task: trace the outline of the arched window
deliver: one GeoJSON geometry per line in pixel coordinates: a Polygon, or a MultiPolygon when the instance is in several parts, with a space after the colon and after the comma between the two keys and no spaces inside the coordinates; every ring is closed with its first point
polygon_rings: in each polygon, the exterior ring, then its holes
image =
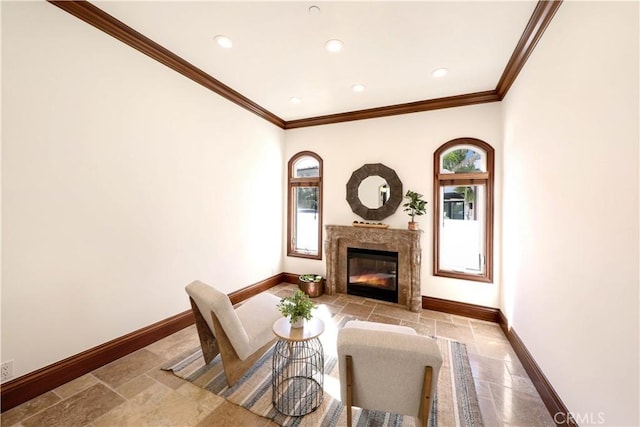
{"type": "Polygon", "coordinates": [[[296,154],[289,160],[288,165],[288,255],[293,256],[316,259],[322,259],[322,160],[316,153],[305,151],[296,154]]]}
{"type": "Polygon", "coordinates": [[[469,280],[491,282],[493,271],[493,213],[494,149],[488,144],[475,138],[459,138],[443,144],[434,154],[434,275],[469,280]]]}

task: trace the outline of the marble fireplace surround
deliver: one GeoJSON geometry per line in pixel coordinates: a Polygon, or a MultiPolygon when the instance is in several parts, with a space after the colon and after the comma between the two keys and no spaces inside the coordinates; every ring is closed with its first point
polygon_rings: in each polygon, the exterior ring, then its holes
{"type": "Polygon", "coordinates": [[[388,251],[398,253],[398,304],[405,306],[412,312],[418,312],[422,309],[420,278],[421,257],[420,236],[420,231],[400,229],[364,228],[351,226],[331,225],[326,225],[325,253],[326,257],[326,275],[325,292],[330,295],[337,293],[347,293],[347,247],[388,251]]]}

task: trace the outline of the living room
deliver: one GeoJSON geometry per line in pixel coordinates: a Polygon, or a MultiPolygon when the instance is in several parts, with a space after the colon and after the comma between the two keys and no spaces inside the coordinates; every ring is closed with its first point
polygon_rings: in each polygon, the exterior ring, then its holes
{"type": "MultiPolygon", "coordinates": [[[[604,414],[604,425],[639,425],[639,247],[638,2],[563,2],[503,101],[364,120],[285,130],[242,108],[46,2],[2,2],[2,363],[12,359],[14,379],[188,310],[184,286],[196,279],[212,283],[228,294],[283,273],[325,272],[325,262],[286,256],[287,161],[298,152],[310,150],[323,159],[323,224],[349,225],[356,217],[345,200],[345,186],[352,172],[366,163],[383,163],[396,171],[406,188],[425,194],[427,213],[422,219],[422,295],[501,310],[570,412],[578,414],[604,414]],[[474,137],[490,143],[496,151],[493,283],[480,283],[433,276],[432,267],[433,152],[447,141],[461,137],[474,137]]],[[[400,210],[384,221],[393,228],[406,228],[408,217],[400,210]]]]}

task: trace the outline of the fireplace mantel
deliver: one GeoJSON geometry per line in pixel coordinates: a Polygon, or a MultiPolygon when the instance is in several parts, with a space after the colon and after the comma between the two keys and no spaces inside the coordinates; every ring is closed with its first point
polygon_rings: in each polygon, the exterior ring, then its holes
{"type": "Polygon", "coordinates": [[[347,293],[347,248],[359,248],[398,252],[398,304],[403,305],[413,312],[418,312],[422,309],[421,300],[420,271],[421,263],[420,231],[400,229],[363,228],[359,227],[335,225],[326,225],[325,228],[327,237],[325,242],[326,266],[326,275],[325,292],[330,295],[337,293],[347,293]]]}

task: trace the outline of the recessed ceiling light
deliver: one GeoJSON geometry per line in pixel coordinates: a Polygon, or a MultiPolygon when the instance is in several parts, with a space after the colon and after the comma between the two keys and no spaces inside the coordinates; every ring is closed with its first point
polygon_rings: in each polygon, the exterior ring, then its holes
{"type": "Polygon", "coordinates": [[[439,68],[432,71],[432,76],[437,78],[446,76],[448,73],[448,69],[444,68],[439,68]]]}
{"type": "Polygon", "coordinates": [[[296,104],[300,104],[302,102],[300,98],[296,97],[291,97],[290,100],[291,103],[296,104]]]}
{"type": "Polygon", "coordinates": [[[314,5],[309,7],[308,11],[310,15],[318,15],[321,13],[321,9],[317,6],[314,5]]]}
{"type": "Polygon", "coordinates": [[[327,51],[332,52],[340,52],[343,47],[343,43],[341,40],[335,39],[331,39],[326,42],[325,46],[327,51]]]}
{"type": "Polygon", "coordinates": [[[363,92],[365,90],[365,86],[361,84],[356,84],[352,86],[353,93],[354,92],[363,92]]]}
{"type": "Polygon", "coordinates": [[[214,41],[221,47],[226,49],[231,48],[233,44],[230,38],[227,37],[223,35],[218,35],[214,37],[214,41]]]}

